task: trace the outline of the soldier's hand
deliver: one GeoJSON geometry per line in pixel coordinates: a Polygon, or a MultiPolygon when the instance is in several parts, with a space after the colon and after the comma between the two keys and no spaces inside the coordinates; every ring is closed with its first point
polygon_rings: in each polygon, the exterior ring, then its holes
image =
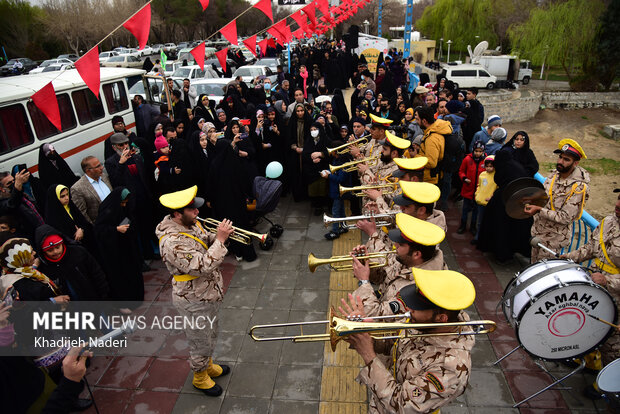
{"type": "Polygon", "coordinates": [[[366,249],[364,245],[358,246],[351,252],[352,260],[353,273],[355,277],[359,280],[369,280],[370,272],[370,266],[368,260],[363,260],[363,264],[357,257],[359,255],[366,255],[366,249]]]}
{"type": "Polygon", "coordinates": [[[225,219],[220,222],[217,228],[216,239],[220,241],[221,243],[225,243],[229,237],[234,231],[231,220],[225,219]]]}
{"type": "Polygon", "coordinates": [[[542,208],[542,207],[536,205],[530,204],[526,204],[524,208],[524,212],[529,215],[532,216],[540,212],[542,208]]]}
{"type": "Polygon", "coordinates": [[[374,341],[370,334],[366,333],[350,335],[343,339],[350,344],[350,348],[355,349],[362,358],[367,366],[376,356],[374,349],[374,341]]]}
{"type": "Polygon", "coordinates": [[[592,273],[591,277],[594,282],[600,285],[605,286],[607,282],[606,279],[602,273],[598,272],[594,273],[592,273]]]}
{"type": "Polygon", "coordinates": [[[361,220],[357,221],[356,226],[359,229],[365,233],[369,236],[370,236],[377,231],[377,228],[374,217],[370,219],[372,220],[361,220]]]}
{"type": "Polygon", "coordinates": [[[356,165],[358,166],[357,167],[358,171],[362,174],[366,172],[369,168],[369,166],[365,163],[360,163],[356,165]]]}
{"type": "Polygon", "coordinates": [[[362,191],[367,195],[367,197],[373,201],[376,201],[382,194],[382,192],[380,190],[376,189],[367,189],[362,191]]]}
{"type": "Polygon", "coordinates": [[[342,306],[339,306],[339,311],[342,317],[343,318],[351,320],[363,320],[366,316],[363,305],[363,302],[360,296],[355,296],[351,293],[348,293],[348,303],[346,299],[342,298],[341,299],[342,306]]]}

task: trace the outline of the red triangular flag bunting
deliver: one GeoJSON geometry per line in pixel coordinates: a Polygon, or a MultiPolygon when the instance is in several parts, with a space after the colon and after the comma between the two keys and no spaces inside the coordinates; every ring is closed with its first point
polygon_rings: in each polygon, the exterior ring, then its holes
{"type": "Polygon", "coordinates": [[[148,41],[151,21],[151,7],[149,2],[140,10],[122,25],[132,33],[139,43],[139,50],[144,49],[144,48],[148,41]]]}
{"type": "Polygon", "coordinates": [[[299,10],[290,16],[299,26],[299,27],[302,31],[306,31],[308,26],[307,19],[304,15],[301,14],[301,10],[299,10]]]}
{"type": "Polygon", "coordinates": [[[30,97],[36,106],[60,132],[62,129],[61,120],[57,98],[51,80],[50,82],[30,97]]]}
{"type": "Polygon", "coordinates": [[[329,14],[329,4],[328,0],[315,0],[316,7],[321,11],[324,16],[328,16],[329,14]]]}
{"type": "Polygon", "coordinates": [[[262,56],[265,56],[267,52],[267,50],[269,43],[269,38],[266,38],[261,41],[258,44],[260,48],[260,52],[262,56]]]}
{"type": "Polygon", "coordinates": [[[316,26],[316,11],[314,3],[312,3],[302,8],[302,9],[307,16],[310,21],[312,27],[316,26]]]}
{"type": "Polygon", "coordinates": [[[302,39],[304,35],[304,31],[300,28],[296,30],[291,34],[296,38],[299,39],[302,39]]]}
{"type": "Polygon", "coordinates": [[[201,70],[205,71],[204,70],[205,50],[205,42],[202,42],[197,46],[190,51],[195,60],[196,64],[200,66],[201,70]]]}
{"type": "Polygon", "coordinates": [[[203,11],[207,8],[209,4],[209,0],[199,0],[200,3],[202,7],[203,11]]]}
{"type": "Polygon", "coordinates": [[[257,35],[254,35],[244,40],[243,41],[244,44],[248,49],[255,57],[257,56],[256,49],[256,45],[257,35]]]}
{"type": "Polygon", "coordinates": [[[236,24],[236,20],[233,20],[225,26],[219,31],[231,44],[238,45],[237,28],[236,24]]]}
{"type": "Polygon", "coordinates": [[[269,38],[267,44],[268,46],[274,48],[275,50],[276,46],[276,43],[273,38],[269,38]]]}
{"type": "Polygon", "coordinates": [[[94,47],[75,62],[75,67],[83,80],[96,97],[99,98],[100,78],[99,54],[98,47],[94,47]]]}
{"type": "Polygon", "coordinates": [[[226,72],[227,55],[228,49],[229,48],[225,48],[215,53],[216,56],[222,68],[223,72],[226,72]]]}
{"type": "Polygon", "coordinates": [[[284,35],[274,26],[273,26],[267,30],[267,33],[274,37],[278,44],[282,45],[283,47],[285,42],[284,35]]]}
{"type": "Polygon", "coordinates": [[[263,12],[272,22],[274,21],[273,16],[271,0],[260,0],[259,2],[254,5],[254,7],[263,12]]]}

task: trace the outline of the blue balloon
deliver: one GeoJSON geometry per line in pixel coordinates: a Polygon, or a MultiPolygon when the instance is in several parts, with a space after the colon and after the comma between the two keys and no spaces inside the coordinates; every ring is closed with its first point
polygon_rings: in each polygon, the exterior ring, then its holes
{"type": "Polygon", "coordinates": [[[280,163],[276,161],[272,161],[267,165],[266,170],[266,177],[272,179],[278,178],[282,173],[283,171],[283,167],[280,163]]]}

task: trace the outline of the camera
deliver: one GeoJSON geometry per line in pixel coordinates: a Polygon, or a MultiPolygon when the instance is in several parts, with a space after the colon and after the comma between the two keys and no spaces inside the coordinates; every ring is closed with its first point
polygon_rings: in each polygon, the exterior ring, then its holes
{"type": "Polygon", "coordinates": [[[247,139],[249,136],[249,134],[247,133],[243,133],[240,135],[240,139],[243,140],[247,139]]]}
{"type": "Polygon", "coordinates": [[[390,126],[390,128],[388,129],[392,130],[396,133],[407,133],[408,131],[408,127],[403,125],[398,125],[400,126],[390,126]]]}

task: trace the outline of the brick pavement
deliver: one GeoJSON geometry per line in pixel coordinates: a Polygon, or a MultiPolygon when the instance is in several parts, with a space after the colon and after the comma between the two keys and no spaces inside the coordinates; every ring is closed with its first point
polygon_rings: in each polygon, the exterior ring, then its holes
{"type": "MultiPolygon", "coordinates": [[[[220,316],[220,332],[215,354],[216,360],[231,365],[232,374],[216,380],[225,390],[220,398],[206,397],[192,387],[184,333],[175,330],[159,331],[151,335],[133,335],[130,339],[132,356],[94,356],[87,375],[101,413],[176,413],[299,413],[337,412],[325,404],[354,389],[355,368],[351,368],[351,377],[346,381],[326,381],[336,357],[326,353],[323,343],[255,342],[247,335],[250,326],[258,324],[325,319],[328,305],[336,299],[339,281],[323,270],[312,274],[307,270],[307,254],[311,252],[320,257],[326,257],[359,239],[352,235],[337,246],[323,238],[325,231],[321,218],[314,216],[308,203],[293,203],[290,198],[283,198],[278,208],[268,216],[284,226],[285,231],[272,250],[266,252],[258,250],[259,258],[253,263],[237,263],[229,256],[222,267],[227,290],[220,316]],[[339,386],[336,391],[325,386],[339,386]]],[[[511,405],[548,383],[549,379],[522,350],[516,353],[497,366],[492,365],[496,359],[517,345],[514,332],[504,321],[503,316],[496,306],[507,283],[525,262],[499,267],[469,245],[470,234],[458,235],[454,230],[458,227],[459,213],[453,206],[447,215],[450,230],[442,246],[449,268],[468,274],[477,287],[477,300],[470,310],[472,318],[492,319],[498,323],[498,330],[489,336],[479,336],[472,354],[474,368],[467,391],[451,405],[440,410],[445,414],[478,413],[518,413],[511,405]]],[[[581,374],[566,382],[576,388],[572,391],[548,391],[520,409],[520,413],[591,413],[605,411],[604,404],[583,399],[578,393],[594,376],[581,374]]],[[[163,312],[157,305],[171,299],[169,276],[158,261],[153,264],[154,270],[145,274],[146,300],[141,312],[163,312]]],[[[546,364],[556,374],[567,371],[562,365],[546,364]]],[[[361,412],[348,410],[339,402],[342,412],[361,412]]],[[[269,227],[261,223],[258,229],[264,231],[269,227]]]]}

